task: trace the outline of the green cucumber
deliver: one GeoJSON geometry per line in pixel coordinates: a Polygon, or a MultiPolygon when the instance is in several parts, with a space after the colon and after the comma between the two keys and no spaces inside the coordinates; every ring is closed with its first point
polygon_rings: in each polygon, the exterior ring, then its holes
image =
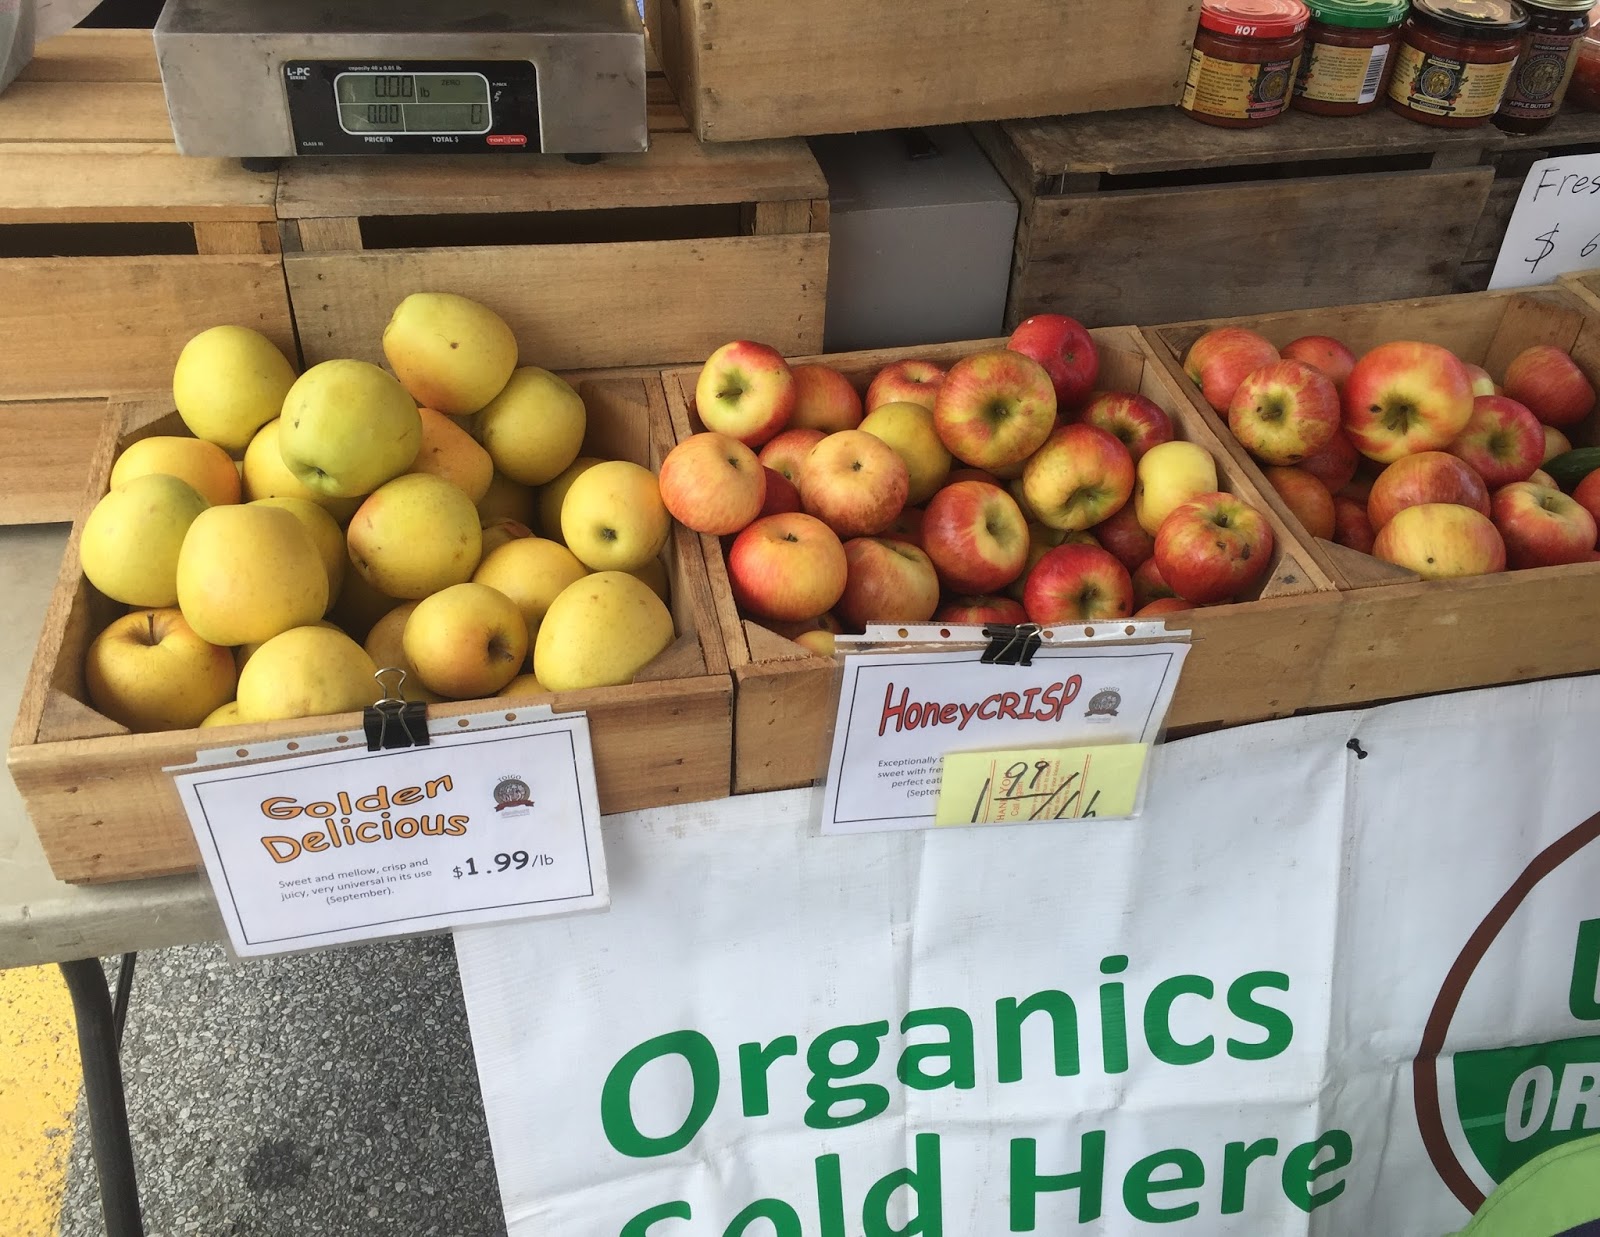
{"type": "Polygon", "coordinates": [[[1563,491],[1571,493],[1588,474],[1600,468],[1600,447],[1582,447],[1567,451],[1547,461],[1540,467],[1551,476],[1563,491]]]}

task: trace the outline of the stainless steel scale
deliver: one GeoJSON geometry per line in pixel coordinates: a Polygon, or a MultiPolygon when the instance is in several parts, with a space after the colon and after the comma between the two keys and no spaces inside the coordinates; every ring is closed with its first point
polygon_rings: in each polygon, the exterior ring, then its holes
{"type": "Polygon", "coordinates": [[[385,154],[554,153],[585,156],[647,149],[644,28],[634,0],[502,0],[498,6],[465,0],[169,0],[153,32],[177,147],[186,155],[268,159],[276,157],[385,154]]]}

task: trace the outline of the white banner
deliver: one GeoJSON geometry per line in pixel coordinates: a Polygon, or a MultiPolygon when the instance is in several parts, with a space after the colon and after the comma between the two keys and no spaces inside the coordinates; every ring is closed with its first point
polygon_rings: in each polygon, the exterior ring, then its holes
{"type": "Polygon", "coordinates": [[[816,837],[807,791],[645,813],[605,822],[614,900],[609,916],[457,932],[457,947],[510,1237],[990,1237],[1012,1233],[1136,1235],[1164,1222],[1177,1234],[1440,1236],[1460,1228],[1493,1185],[1545,1149],[1600,1127],[1600,680],[1581,678],[1232,729],[1158,749],[1145,814],[1135,821],[816,837]]]}

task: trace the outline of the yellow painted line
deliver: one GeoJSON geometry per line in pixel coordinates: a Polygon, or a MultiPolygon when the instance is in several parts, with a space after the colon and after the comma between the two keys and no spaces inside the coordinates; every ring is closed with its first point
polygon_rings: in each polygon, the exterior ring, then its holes
{"type": "Polygon", "coordinates": [[[0,971],[0,1210],[7,1232],[50,1237],[57,1233],[73,1131],[73,1115],[82,1079],[71,1002],[60,973],[53,965],[0,971]]]}

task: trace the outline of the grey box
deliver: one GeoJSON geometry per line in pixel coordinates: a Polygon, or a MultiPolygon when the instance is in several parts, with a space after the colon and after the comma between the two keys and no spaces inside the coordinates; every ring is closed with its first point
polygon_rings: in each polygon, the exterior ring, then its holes
{"type": "Polygon", "coordinates": [[[964,128],[954,126],[814,138],[811,145],[830,186],[830,271],[826,305],[825,348],[831,352],[937,343],[1002,335],[1018,213],[1015,197],[964,128]]]}

